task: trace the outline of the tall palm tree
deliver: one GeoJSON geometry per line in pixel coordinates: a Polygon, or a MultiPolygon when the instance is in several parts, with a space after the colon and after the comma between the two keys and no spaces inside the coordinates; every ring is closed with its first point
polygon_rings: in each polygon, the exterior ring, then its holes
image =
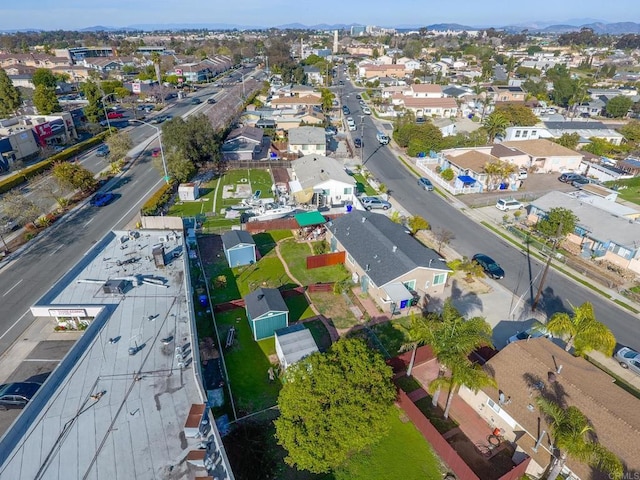
{"type": "Polygon", "coordinates": [[[591,303],[586,302],[578,307],[573,307],[573,314],[570,315],[564,312],[558,312],[553,315],[546,326],[547,330],[551,333],[566,339],[567,344],[565,350],[568,351],[573,347],[576,355],[583,356],[591,350],[597,350],[610,357],[616,344],[615,337],[608,327],[596,319],[591,303]]]}
{"type": "Polygon", "coordinates": [[[565,465],[568,457],[578,460],[609,474],[611,479],[620,479],[623,475],[623,466],[619,458],[596,441],[591,439],[593,428],[590,424],[588,419],[576,406],[570,406],[565,409],[556,403],[539,396],[536,401],[541,412],[548,420],[555,452],[552,452],[554,457],[546,480],[555,480],[565,465]]]}
{"type": "Polygon", "coordinates": [[[498,135],[503,135],[510,124],[509,119],[502,114],[498,112],[494,112],[484,119],[483,125],[485,128],[489,137],[489,142],[493,142],[498,135]]]}
{"type": "MultiPolygon", "coordinates": [[[[451,370],[454,364],[460,363],[461,359],[465,359],[475,350],[484,346],[492,346],[492,329],[483,317],[476,317],[466,320],[452,304],[451,299],[447,299],[440,314],[431,313],[424,317],[412,317],[409,337],[414,343],[414,348],[423,344],[429,345],[437,359],[440,366],[439,377],[443,377],[447,370],[451,370]]],[[[437,405],[440,389],[436,388],[433,394],[433,406],[437,405]]]]}
{"type": "Polygon", "coordinates": [[[447,401],[444,411],[444,419],[448,418],[453,398],[460,386],[465,386],[475,392],[485,386],[497,386],[496,380],[492,377],[478,365],[471,362],[465,357],[461,357],[450,363],[450,376],[440,376],[429,384],[429,390],[432,392],[438,391],[444,388],[448,389],[447,401]]]}

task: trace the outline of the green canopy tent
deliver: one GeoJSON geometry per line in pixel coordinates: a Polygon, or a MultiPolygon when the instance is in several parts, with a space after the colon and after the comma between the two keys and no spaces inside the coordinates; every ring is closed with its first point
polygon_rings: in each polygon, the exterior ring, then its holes
{"type": "Polygon", "coordinates": [[[296,214],[295,218],[298,224],[301,228],[319,225],[324,225],[327,221],[320,212],[316,211],[310,211],[312,212],[307,212],[296,214]]]}

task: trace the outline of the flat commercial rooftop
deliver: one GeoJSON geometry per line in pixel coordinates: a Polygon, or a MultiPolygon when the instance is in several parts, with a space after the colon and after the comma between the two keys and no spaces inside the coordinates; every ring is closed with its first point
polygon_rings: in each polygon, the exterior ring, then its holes
{"type": "MultiPolygon", "coordinates": [[[[94,318],[88,328],[0,441],[0,478],[5,479],[171,479],[194,478],[196,474],[206,475],[205,470],[187,461],[187,456],[205,440],[188,434],[185,424],[192,405],[205,403],[206,395],[202,385],[191,303],[192,298],[187,266],[187,253],[182,232],[141,230],[133,232],[114,231],[107,235],[31,309],[35,316],[94,318]],[[154,256],[162,244],[164,266],[157,266],[154,256]],[[102,288],[108,280],[110,288],[102,288]]],[[[210,471],[219,479],[233,478],[214,424],[208,446],[214,460],[210,471]]]]}

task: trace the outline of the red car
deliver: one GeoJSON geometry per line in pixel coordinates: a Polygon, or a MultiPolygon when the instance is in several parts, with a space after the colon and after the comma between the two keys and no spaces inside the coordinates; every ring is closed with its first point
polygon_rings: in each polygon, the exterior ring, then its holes
{"type": "Polygon", "coordinates": [[[120,112],[108,112],[107,114],[107,118],[110,119],[120,119],[124,117],[124,115],[120,112]]]}
{"type": "Polygon", "coordinates": [[[152,157],[156,157],[160,156],[161,152],[160,148],[154,148],[152,151],[152,157]]]}

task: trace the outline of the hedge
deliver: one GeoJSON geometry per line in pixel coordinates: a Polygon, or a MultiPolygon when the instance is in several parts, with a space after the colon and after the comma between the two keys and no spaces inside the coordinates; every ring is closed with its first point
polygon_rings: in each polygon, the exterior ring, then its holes
{"type": "Polygon", "coordinates": [[[153,215],[164,205],[169,201],[177,183],[171,181],[170,183],[166,183],[153,194],[144,204],[141,209],[141,214],[147,216],[153,215]]]}
{"type": "Polygon", "coordinates": [[[41,173],[50,169],[55,162],[67,160],[78,155],[100,143],[105,139],[109,132],[101,132],[101,133],[85,141],[75,145],[67,149],[33,165],[29,166],[1,181],[0,182],[0,193],[5,193],[22,184],[41,173]]]}

